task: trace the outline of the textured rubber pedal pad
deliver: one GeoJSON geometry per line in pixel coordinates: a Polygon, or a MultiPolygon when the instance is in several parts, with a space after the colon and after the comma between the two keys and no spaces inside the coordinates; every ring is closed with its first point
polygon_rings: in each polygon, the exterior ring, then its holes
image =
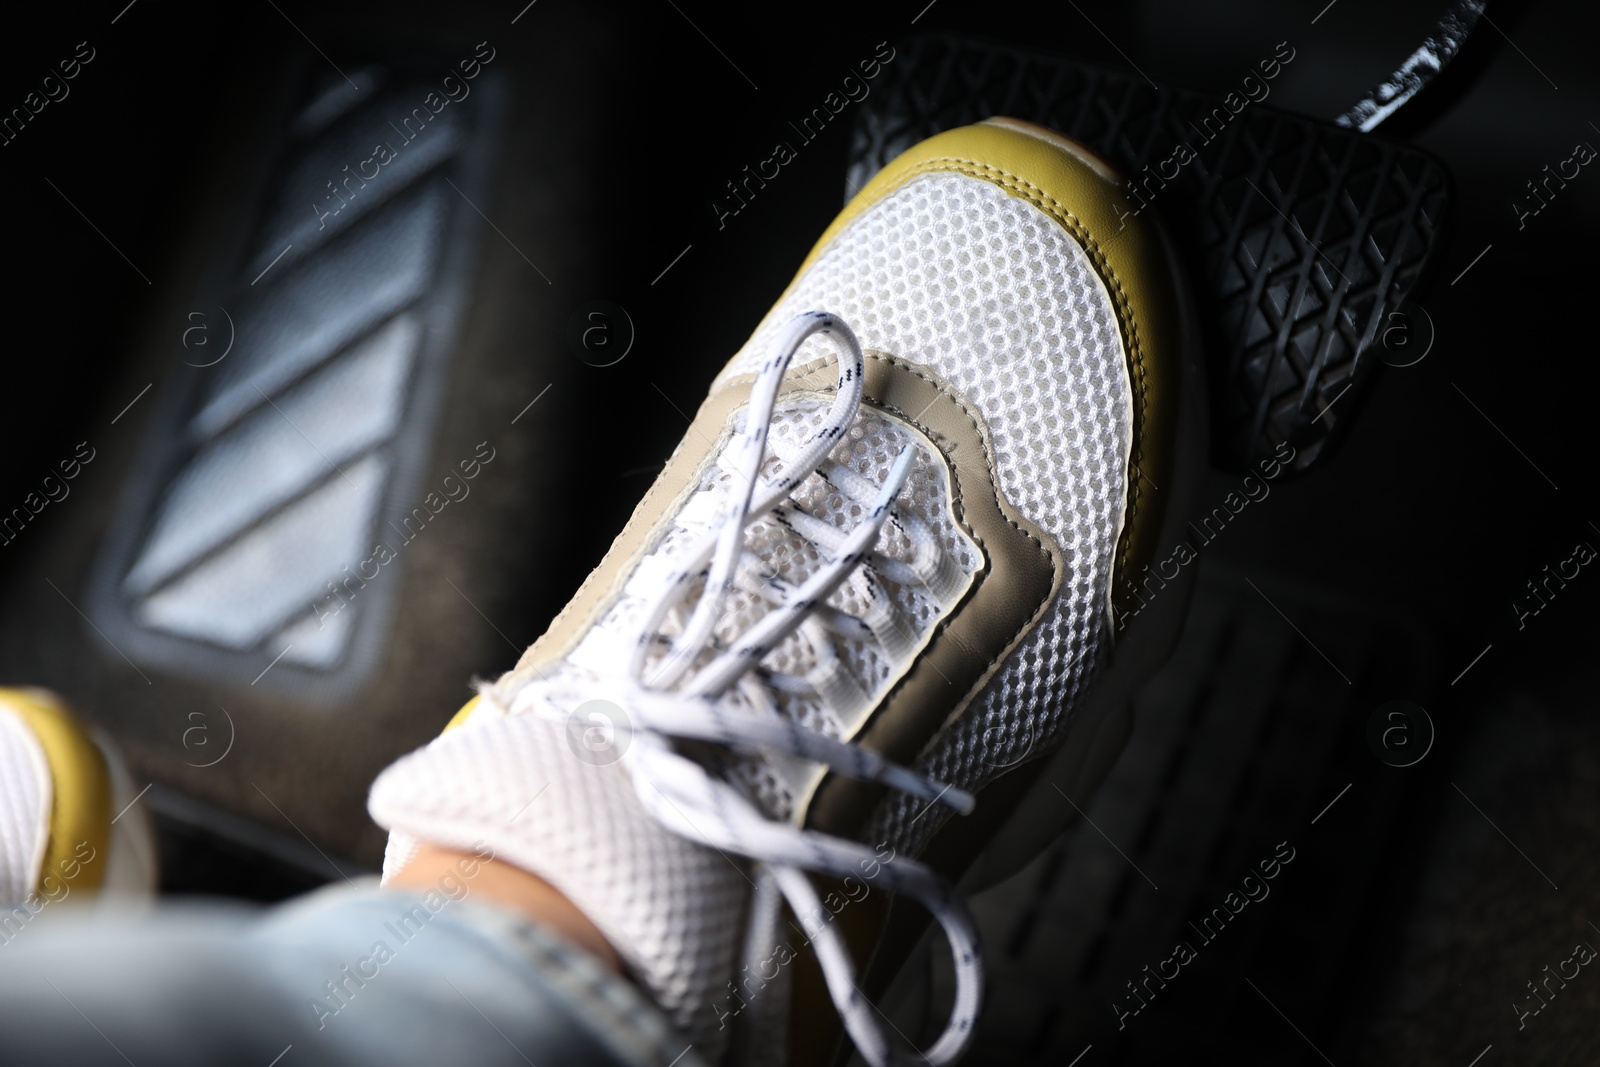
{"type": "Polygon", "coordinates": [[[900,56],[859,111],[853,130],[847,183],[853,192],[900,152],[937,132],[1001,115],[1043,124],[1089,146],[1121,171],[1136,211],[1155,210],[1170,231],[1193,281],[1201,316],[1211,395],[1212,460],[1219,467],[1242,472],[1286,440],[1294,446],[1296,472],[1315,466],[1346,431],[1383,350],[1376,342],[1434,262],[1443,220],[1453,197],[1448,172],[1436,158],[1418,149],[1250,102],[1242,92],[1225,99],[1151,83],[1138,74],[1071,59],[940,35],[924,35],[896,45],[900,56]]]}
{"type": "MultiPolygon", "coordinates": [[[[1431,726],[1404,718],[1406,754],[1381,731],[1397,723],[1384,712],[1400,692],[1432,702],[1438,644],[1428,625],[1388,604],[1355,602],[1329,586],[1269,582],[1270,602],[1236,568],[1212,559],[1199,575],[1189,624],[1172,656],[1135,700],[1133,739],[1091,801],[1073,797],[1086,814],[1020,874],[970,899],[984,944],[989,986],[968,1067],[1062,1067],[1093,1045],[1083,1064],[1136,1065],[1199,1061],[1284,1064],[1324,1063],[1292,1027],[1260,1025],[1269,1009],[1247,983],[1253,981],[1316,1042],[1348,1025],[1350,998],[1363,995],[1346,976],[1374,935],[1371,915],[1392,912],[1397,889],[1393,853],[1416,828],[1394,817],[1421,780],[1391,772],[1433,760],[1410,775],[1437,771],[1431,726]],[[1305,633],[1285,625],[1280,606],[1305,633]]],[[[921,946],[936,965],[935,1001],[951,992],[940,943],[929,937],[921,946]]],[[[910,1012],[895,1019],[912,1039],[927,1039],[910,1012]]],[[[1323,1043],[1335,1062],[1351,1062],[1323,1043]]]]}

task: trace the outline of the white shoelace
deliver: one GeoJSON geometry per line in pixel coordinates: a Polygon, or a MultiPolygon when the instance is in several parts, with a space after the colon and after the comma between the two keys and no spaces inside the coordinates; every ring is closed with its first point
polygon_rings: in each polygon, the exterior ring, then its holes
{"type": "Polygon", "coordinates": [[[876,1067],[905,1063],[946,1064],[962,1053],[974,1033],[983,976],[973,919],[949,883],[923,864],[899,855],[888,861],[868,846],[775,821],[760,810],[745,793],[674,749],[673,739],[714,742],[744,753],[779,752],[823,764],[839,774],[883,784],[965,814],[973,810],[973,796],[887,761],[879,754],[809,729],[779,711],[766,685],[805,683],[770,673],[754,678],[761,660],[802,626],[814,647],[828,644],[827,630],[871,638],[870,624],[824,604],[831,594],[865,566],[881,578],[902,581],[928,571],[926,558],[909,565],[884,560],[872,551],[914,464],[914,445],[902,449],[862,521],[846,532],[782,502],[813,473],[838,470],[827,458],[851,428],[862,398],[864,362],[860,344],[847,324],[828,312],[809,312],[788,322],[756,375],[742,433],[730,446],[734,481],[723,513],[669,577],[667,590],[643,619],[630,661],[605,696],[624,710],[631,741],[624,756],[640,801],[658,822],[686,839],[763,862],[806,930],[845,1028],[866,1060],[876,1067]],[[951,946],[956,984],[954,1007],[945,1029],[929,1048],[917,1054],[892,1045],[872,1006],[859,989],[849,951],[804,871],[860,879],[869,868],[878,872],[867,881],[921,902],[941,925],[951,946]],[[748,630],[696,668],[712,648],[713,629],[738,578],[747,526],[769,514],[822,550],[827,560],[798,586],[765,572],[763,595],[775,605],[748,630]],[[776,477],[762,477],[774,407],[785,372],[803,342],[816,333],[828,338],[839,353],[838,392],[827,414],[776,477]],[[703,576],[705,587],[663,659],[647,670],[650,650],[661,647],[661,627],[703,576]],[[750,707],[731,713],[718,699],[736,686],[750,707]]]}

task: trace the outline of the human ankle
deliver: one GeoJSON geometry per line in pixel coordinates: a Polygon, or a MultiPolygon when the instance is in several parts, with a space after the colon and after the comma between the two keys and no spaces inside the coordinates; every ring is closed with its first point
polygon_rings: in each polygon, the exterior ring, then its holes
{"type": "Polygon", "coordinates": [[[594,924],[565,896],[539,876],[514,865],[497,859],[485,859],[478,854],[422,843],[411,858],[386,884],[391,889],[434,889],[444,877],[470,877],[472,887],[482,898],[519,912],[592,954],[612,970],[620,974],[622,970],[620,957],[594,924]],[[465,876],[465,871],[474,867],[477,873],[465,876]]]}

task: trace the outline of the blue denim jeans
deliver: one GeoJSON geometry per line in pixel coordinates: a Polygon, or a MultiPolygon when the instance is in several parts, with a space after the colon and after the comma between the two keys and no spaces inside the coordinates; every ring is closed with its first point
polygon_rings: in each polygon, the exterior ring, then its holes
{"type": "Polygon", "coordinates": [[[377,888],[375,883],[324,890],[268,910],[200,905],[118,914],[48,913],[0,942],[0,1064],[293,1067],[311,1064],[368,1065],[507,1065],[547,1067],[700,1067],[702,1060],[638,991],[579,949],[511,912],[467,899],[377,888]]]}

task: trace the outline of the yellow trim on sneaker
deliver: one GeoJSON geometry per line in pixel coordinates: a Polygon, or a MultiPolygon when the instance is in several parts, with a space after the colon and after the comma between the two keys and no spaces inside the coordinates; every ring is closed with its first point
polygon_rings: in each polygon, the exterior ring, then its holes
{"type": "Polygon", "coordinates": [[[821,236],[798,271],[791,289],[848,224],[903,186],[926,174],[957,173],[995,184],[1010,195],[1029,202],[1059,223],[1085,250],[1112,299],[1120,327],[1133,396],[1133,432],[1126,506],[1111,589],[1118,612],[1129,610],[1125,593],[1155,552],[1165,501],[1155,487],[1169,485],[1173,466],[1183,343],[1179,318],[1180,294],[1174,290],[1167,250],[1151,219],[1141,217],[1111,168],[1080,145],[1048,129],[1017,120],[999,117],[931,136],[896,157],[867,183],[821,236]]]}
{"type": "Polygon", "coordinates": [[[476,708],[481,696],[474,696],[455,713],[440,733],[446,733],[463,725],[476,708]]]}
{"type": "Polygon", "coordinates": [[[44,690],[0,687],[0,701],[20,716],[41,743],[52,777],[52,805],[49,835],[37,889],[49,899],[61,899],[58,890],[44,883],[49,877],[69,887],[69,891],[95,893],[104,881],[112,816],[110,775],[104,756],[82,726],[58,698],[44,690]]]}

